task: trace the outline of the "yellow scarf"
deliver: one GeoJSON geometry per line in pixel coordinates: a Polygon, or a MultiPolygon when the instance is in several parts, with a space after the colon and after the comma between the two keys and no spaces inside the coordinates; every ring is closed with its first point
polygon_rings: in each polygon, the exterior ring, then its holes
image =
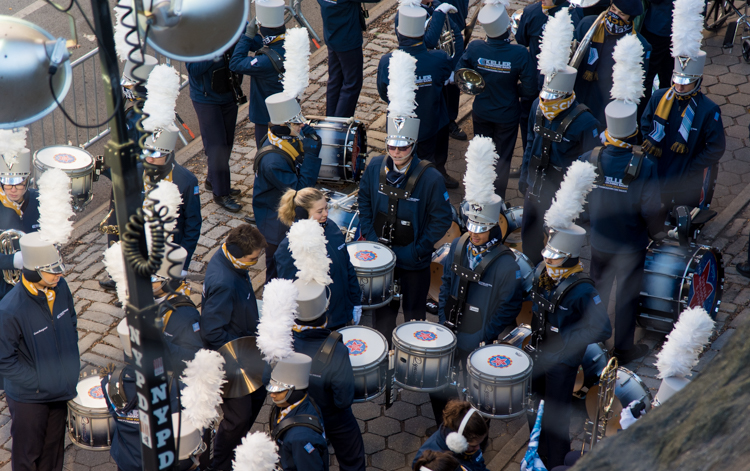
{"type": "Polygon", "coordinates": [[[0,186],[0,202],[3,206],[7,208],[12,209],[16,212],[19,217],[22,217],[21,204],[11,201],[0,186]]]}
{"type": "Polygon", "coordinates": [[[554,282],[558,283],[569,276],[575,273],[582,272],[583,270],[583,265],[579,260],[579,263],[572,267],[554,267],[546,264],[546,269],[547,273],[554,282]]]}
{"type": "Polygon", "coordinates": [[[324,329],[327,328],[327,319],[322,326],[311,326],[301,325],[295,324],[292,329],[295,332],[302,332],[308,330],[320,329],[324,329]]]}
{"type": "MultiPolygon", "coordinates": [[[[622,140],[615,138],[610,135],[608,130],[605,130],[605,139],[604,146],[613,146],[621,148],[625,148],[629,149],[632,148],[632,144],[630,144],[622,140]]],[[[633,137],[638,133],[636,132],[625,138],[626,140],[633,137]]]]}
{"type": "Polygon", "coordinates": [[[307,394],[305,394],[305,396],[299,401],[282,410],[281,411],[278,418],[277,419],[277,424],[281,422],[292,410],[298,406],[307,398],[307,394]]]}
{"type": "Polygon", "coordinates": [[[575,100],[575,93],[572,93],[569,97],[565,97],[554,100],[544,100],[546,101],[539,100],[539,108],[547,120],[552,121],[563,111],[569,109],[572,104],[575,100]]]}
{"type": "Polygon", "coordinates": [[[273,134],[269,128],[268,134],[268,138],[270,143],[284,151],[291,156],[295,161],[299,154],[299,153],[292,143],[295,142],[299,142],[300,147],[303,151],[302,143],[296,138],[288,139],[284,139],[273,134]]]}
{"type": "Polygon", "coordinates": [[[253,262],[244,262],[240,261],[231,255],[227,249],[226,242],[222,244],[222,250],[227,259],[231,262],[236,269],[248,270],[253,265],[257,264],[257,261],[253,262]]]}
{"type": "MultiPolygon", "coordinates": [[[[166,300],[167,301],[176,297],[180,294],[182,295],[189,296],[191,295],[191,291],[188,285],[183,281],[180,286],[175,290],[176,292],[169,295],[166,300]]],[[[172,314],[173,310],[168,310],[163,317],[163,324],[162,331],[164,332],[172,314]]]]}
{"type": "MultiPolygon", "coordinates": [[[[50,288],[42,288],[42,290],[45,294],[51,315],[52,315],[55,298],[55,291],[50,288]]],[[[23,275],[22,278],[22,282],[24,286],[32,295],[37,296],[39,291],[35,285],[27,280],[23,275]]]]}
{"type": "Polygon", "coordinates": [[[554,5],[548,6],[542,5],[543,14],[544,13],[548,15],[548,11],[556,6],[554,5]]]}

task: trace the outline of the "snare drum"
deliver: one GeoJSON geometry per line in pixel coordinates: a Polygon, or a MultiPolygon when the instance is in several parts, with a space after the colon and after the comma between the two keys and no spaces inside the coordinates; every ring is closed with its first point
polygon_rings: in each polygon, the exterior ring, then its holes
{"type": "Polygon", "coordinates": [[[78,447],[89,450],[110,450],[112,437],[115,427],[115,422],[108,410],[104,394],[99,377],[95,375],[81,380],[77,386],[77,396],[73,399],[68,401],[68,435],[72,442],[78,447]]]}
{"type": "Polygon", "coordinates": [[[396,358],[394,378],[395,383],[407,390],[421,392],[436,392],[444,389],[449,386],[449,381],[457,340],[452,331],[442,325],[424,321],[413,321],[402,324],[394,329],[392,340],[396,358]]]}
{"type": "Polygon", "coordinates": [[[358,182],[365,166],[367,144],[364,124],[360,121],[347,118],[327,117],[317,117],[309,120],[309,125],[315,129],[322,143],[322,147],[319,155],[322,162],[318,176],[318,180],[341,182],[358,182]]]}
{"type": "Polygon", "coordinates": [[[388,345],[385,337],[376,330],[365,326],[351,326],[338,329],[349,352],[349,356],[354,375],[354,402],[365,402],[376,398],[385,392],[386,384],[388,345]]]}
{"type": "Polygon", "coordinates": [[[357,205],[357,196],[358,190],[349,195],[328,190],[320,190],[325,193],[328,200],[328,218],[336,223],[345,237],[347,243],[354,241],[359,240],[361,235],[361,230],[359,218],[359,213],[357,205]]]}
{"type": "Polygon", "coordinates": [[[96,159],[88,152],[78,147],[68,146],[51,146],[37,150],[34,155],[33,162],[33,168],[35,185],[46,169],[57,168],[63,170],[71,180],[71,192],[73,196],[73,208],[77,211],[81,211],[93,198],[92,184],[98,179],[98,172],[101,167],[100,158],[96,159]]]}
{"type": "Polygon", "coordinates": [[[525,412],[529,396],[531,392],[531,381],[533,362],[530,356],[519,348],[510,345],[495,344],[481,347],[470,354],[467,360],[468,382],[467,401],[485,417],[507,419],[519,416],[525,412]]]}
{"type": "Polygon", "coordinates": [[[362,307],[366,310],[379,308],[389,303],[393,297],[393,274],[396,263],[395,253],[388,247],[377,242],[361,241],[356,241],[347,245],[349,256],[358,278],[361,290],[363,294],[362,307]]]}
{"type": "Polygon", "coordinates": [[[180,414],[172,413],[172,422],[175,440],[175,445],[177,445],[178,428],[179,426],[179,436],[180,440],[177,452],[179,462],[176,469],[180,471],[188,471],[197,469],[199,465],[198,458],[207,448],[206,444],[203,442],[200,431],[191,425],[189,421],[185,419],[185,414],[182,415],[182,422],[180,427],[180,414]]]}
{"type": "MultiPolygon", "coordinates": [[[[613,414],[607,425],[606,436],[614,436],[621,428],[619,423],[621,415],[622,409],[628,406],[632,401],[639,400],[644,403],[646,413],[652,408],[652,396],[648,388],[636,374],[625,368],[619,367],[617,373],[615,392],[615,397],[612,408],[613,414]]],[[[586,399],[586,407],[589,418],[592,420],[596,413],[596,409],[598,405],[598,393],[600,385],[594,385],[588,392],[586,399]]]]}

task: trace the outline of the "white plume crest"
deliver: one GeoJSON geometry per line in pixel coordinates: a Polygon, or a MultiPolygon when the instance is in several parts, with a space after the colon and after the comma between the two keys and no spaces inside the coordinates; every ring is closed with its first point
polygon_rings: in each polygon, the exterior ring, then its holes
{"type": "Polygon", "coordinates": [[[126,61],[132,47],[126,43],[127,34],[131,31],[134,24],[133,20],[135,13],[133,12],[128,13],[132,8],[127,2],[121,1],[114,9],[116,20],[114,28],[114,34],[116,53],[121,61],[126,61]]]}
{"type": "Polygon", "coordinates": [[[499,157],[495,149],[493,140],[489,137],[480,136],[476,136],[470,141],[466,155],[467,168],[464,178],[465,194],[465,198],[468,202],[480,204],[489,204],[497,201],[497,197],[495,193],[494,182],[496,177],[495,164],[499,157]]]}
{"type": "Polygon", "coordinates": [[[540,52],[538,55],[538,70],[545,76],[550,77],[556,73],[567,69],[570,52],[574,34],[574,26],[568,9],[563,7],[560,11],[547,21],[545,29],[543,33],[540,45],[540,52]]]}
{"type": "Polygon", "coordinates": [[[420,7],[421,3],[421,0],[398,0],[399,8],[406,7],[420,7]]]}
{"type": "Polygon", "coordinates": [[[645,73],[643,69],[643,56],[644,50],[640,41],[636,35],[630,34],[626,34],[617,42],[614,49],[613,56],[615,63],[613,70],[613,85],[610,93],[612,98],[635,104],[637,105],[640,100],[644,95],[644,81],[645,73]]]}
{"type": "Polygon", "coordinates": [[[18,154],[26,150],[26,140],[28,129],[27,127],[22,127],[10,130],[0,130],[0,154],[8,166],[18,163],[18,154]]]}
{"type": "Polygon", "coordinates": [[[509,8],[510,0],[484,0],[484,4],[487,5],[501,5],[505,7],[505,8],[509,8]]]}
{"type": "Polygon", "coordinates": [[[704,4],[704,0],[675,0],[674,4],[672,28],[672,46],[671,51],[672,57],[684,57],[697,58],[700,51],[704,21],[703,14],[704,4]]]}
{"type": "Polygon", "coordinates": [[[242,440],[241,444],[236,447],[235,452],[235,458],[232,462],[233,466],[233,471],[274,471],[279,460],[278,451],[278,447],[265,432],[249,432],[242,440]]]}
{"type": "Polygon", "coordinates": [[[154,207],[158,213],[165,211],[161,208],[166,208],[167,212],[166,218],[172,220],[165,225],[165,229],[170,231],[175,229],[179,215],[179,207],[182,203],[182,197],[178,186],[173,182],[165,180],[161,180],[153,190],[149,193],[149,197],[158,200],[154,207]]]}
{"type": "Polygon", "coordinates": [[[303,219],[292,224],[288,233],[289,248],[294,259],[294,263],[298,270],[297,278],[305,283],[314,282],[325,285],[332,283],[329,273],[332,260],[327,256],[326,241],[324,230],[317,221],[310,219],[303,219]]]}
{"type": "Polygon", "coordinates": [[[272,280],[265,286],[263,296],[262,316],[258,325],[257,345],[263,356],[263,360],[269,363],[275,363],[293,353],[293,342],[292,329],[295,324],[295,317],[298,306],[297,299],[299,295],[298,290],[291,280],[277,279],[272,280]]]}
{"type": "Polygon", "coordinates": [[[387,87],[387,92],[389,100],[387,110],[389,115],[408,117],[415,117],[417,84],[416,86],[416,58],[401,50],[397,50],[392,52],[388,69],[388,75],[389,83],[387,87]]]}
{"type": "Polygon", "coordinates": [[[186,387],[182,389],[182,404],[184,408],[183,416],[195,427],[199,430],[206,428],[218,417],[217,406],[222,403],[221,389],[225,382],[224,359],[218,352],[205,349],[201,349],[195,355],[194,359],[186,362],[186,367],[181,378],[186,387]]]}
{"type": "Polygon", "coordinates": [[[175,119],[175,108],[176,102],[179,92],[179,76],[176,70],[170,66],[163,64],[155,66],[149,75],[146,85],[148,96],[144,105],[143,111],[150,115],[143,121],[143,127],[148,131],[153,131],[157,129],[165,129],[171,125],[175,119]]]}
{"type": "Polygon", "coordinates": [[[128,288],[123,256],[120,243],[119,241],[113,244],[104,251],[104,255],[103,262],[109,275],[116,284],[116,289],[118,300],[124,305],[126,304],[128,295],[128,288]]]}
{"type": "Polygon", "coordinates": [[[673,376],[684,377],[689,375],[693,366],[697,364],[699,355],[703,348],[709,341],[715,322],[701,306],[687,309],[681,313],[671,332],[667,335],[667,339],[657,357],[656,367],[659,371],[658,378],[662,379],[673,376]]]}
{"type": "Polygon", "coordinates": [[[72,197],[70,189],[70,179],[65,172],[57,168],[52,168],[44,172],[37,183],[39,191],[39,231],[41,239],[53,244],[63,245],[67,243],[73,231],[73,221],[69,220],[75,215],[72,208],[72,197]]]}
{"type": "Polygon", "coordinates": [[[550,207],[545,214],[545,223],[548,228],[565,229],[570,228],[583,210],[587,195],[592,190],[596,176],[596,169],[590,162],[574,161],[569,167],[550,207]]]}
{"type": "Polygon", "coordinates": [[[283,88],[284,94],[290,97],[298,98],[302,95],[309,84],[309,62],[310,50],[309,37],[307,29],[298,27],[286,30],[284,42],[285,56],[284,65],[285,71],[283,79],[283,88]]]}

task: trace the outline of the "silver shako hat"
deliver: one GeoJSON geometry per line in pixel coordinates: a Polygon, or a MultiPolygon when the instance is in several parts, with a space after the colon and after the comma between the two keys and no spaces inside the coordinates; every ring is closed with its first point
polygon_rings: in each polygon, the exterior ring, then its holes
{"type": "Polygon", "coordinates": [[[608,104],[605,110],[607,133],[611,138],[622,139],[635,135],[637,128],[637,110],[639,101],[644,95],[643,46],[636,35],[626,34],[616,43],[613,54],[615,61],[613,72],[613,84],[610,94],[614,100],[608,104]]]}
{"type": "Polygon", "coordinates": [[[388,80],[387,92],[389,100],[388,107],[386,146],[404,147],[416,143],[418,139],[420,121],[416,116],[416,58],[402,50],[394,50],[391,55],[388,70],[388,80]]]}
{"type": "Polygon", "coordinates": [[[568,8],[563,8],[547,21],[540,45],[541,52],[538,56],[538,69],[545,78],[543,88],[539,95],[542,100],[554,100],[570,95],[573,91],[577,70],[567,64],[573,40],[574,26],[568,8]]]}
{"type": "MultiPolygon", "coordinates": [[[[702,32],[704,25],[703,16],[704,4],[703,0],[675,0],[674,5],[672,32],[672,44],[671,53],[674,60],[674,68],[672,78],[673,84],[686,85],[697,82],[696,87],[699,87],[707,57],[705,52],[700,49],[703,38],[702,32]]],[[[685,93],[693,93],[692,89],[685,93]]]]}
{"type": "Polygon", "coordinates": [[[464,177],[465,197],[469,209],[465,213],[467,217],[467,230],[474,233],[483,233],[489,231],[499,223],[499,219],[503,206],[503,199],[495,193],[494,183],[496,176],[495,166],[498,158],[493,141],[490,137],[476,136],[470,142],[466,153],[467,169],[464,177]]]}

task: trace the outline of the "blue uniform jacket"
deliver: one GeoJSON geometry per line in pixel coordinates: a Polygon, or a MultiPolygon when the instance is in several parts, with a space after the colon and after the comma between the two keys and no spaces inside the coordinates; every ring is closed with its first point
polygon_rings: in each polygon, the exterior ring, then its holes
{"type": "Polygon", "coordinates": [[[207,267],[202,296],[202,312],[200,320],[200,330],[204,345],[208,348],[216,350],[229,341],[242,337],[256,335],[259,316],[256,299],[247,270],[236,269],[226,257],[222,250],[218,250],[211,259],[207,267]]]}
{"type": "MultiPolygon", "coordinates": [[[[584,112],[575,119],[568,128],[561,143],[552,143],[551,149],[550,164],[556,167],[566,169],[570,164],[584,153],[601,144],[599,137],[600,131],[600,122],[590,113],[584,112]]],[[[543,139],[541,135],[534,132],[534,126],[539,99],[537,98],[532,105],[529,117],[527,146],[524,153],[519,182],[525,182],[532,186],[535,169],[529,167],[531,156],[541,156],[543,139]]],[[[576,99],[569,109],[560,113],[551,125],[547,119],[543,118],[543,126],[556,130],[566,115],[576,108],[579,103],[576,99]]]]}
{"type": "MultiPolygon", "coordinates": [[[[605,31],[605,40],[601,47],[598,58],[590,57],[591,47],[586,51],[577,75],[574,90],[578,101],[588,106],[596,118],[602,123],[606,123],[605,108],[611,101],[610,93],[613,83],[613,68],[615,62],[613,56],[615,44],[623,35],[612,36],[605,31]],[[585,71],[584,65],[586,60],[593,62],[599,61],[596,71],[598,79],[592,82],[582,79],[585,71]]],[[[575,31],[576,40],[581,41],[597,17],[591,15],[584,18],[578,25],[575,31]]],[[[644,77],[648,70],[649,59],[652,47],[641,34],[637,34],[644,50],[643,61],[644,77]]]]}
{"type": "MultiPolygon", "coordinates": [[[[313,187],[317,180],[321,164],[319,156],[321,146],[319,144],[316,149],[304,151],[304,159],[298,157],[295,162],[299,172],[299,177],[290,167],[287,160],[281,153],[273,152],[266,155],[262,158],[258,171],[255,175],[252,204],[258,230],[264,235],[267,242],[272,245],[279,245],[289,228],[279,221],[277,211],[283,193],[289,189],[299,190],[306,187],[313,187]]],[[[269,145],[267,137],[261,147],[269,145]]]]}
{"type": "MultiPolygon", "coordinates": [[[[599,158],[606,179],[603,185],[597,184],[587,199],[591,225],[591,245],[598,251],[610,253],[632,253],[645,249],[649,242],[649,227],[656,229],[662,221],[658,221],[661,203],[656,165],[644,156],[638,177],[625,186],[622,180],[632,156],[631,150],[607,145],[601,151],[599,158]]],[[[586,152],[579,160],[588,161],[592,152],[586,152]]]]}
{"type": "Polygon", "coordinates": [[[429,437],[419,449],[412,463],[412,466],[421,457],[425,450],[430,450],[438,452],[451,452],[455,458],[459,461],[460,465],[467,471],[485,471],[487,470],[481,449],[470,455],[453,453],[448,447],[446,441],[447,435],[453,431],[444,425],[440,425],[439,429],[429,437]]]}
{"type": "MultiPolygon", "coordinates": [[[[235,48],[229,64],[231,71],[251,77],[249,104],[249,118],[250,122],[263,125],[267,125],[270,121],[265,99],[272,95],[283,91],[283,85],[271,61],[266,55],[248,56],[248,52],[254,52],[262,47],[262,40],[258,34],[253,40],[243,34],[235,48]]],[[[268,47],[278,53],[283,61],[285,55],[284,40],[268,45],[268,47]]]]}
{"type": "MultiPolygon", "coordinates": [[[[415,187],[411,198],[407,200],[399,200],[397,218],[403,220],[411,221],[414,232],[414,240],[410,245],[390,247],[396,255],[396,266],[406,270],[418,270],[426,268],[430,265],[434,244],[444,236],[451,224],[452,216],[448,195],[442,175],[435,168],[427,168],[415,187]]],[[[383,156],[376,156],[368,165],[361,180],[358,201],[362,233],[367,240],[374,242],[378,241],[374,226],[374,218],[379,211],[387,214],[388,198],[379,191],[379,180],[383,156]]],[[[407,172],[407,180],[419,163],[418,157],[414,156],[407,172]]]]}
{"type": "Polygon", "coordinates": [[[324,30],[324,39],[327,47],[333,51],[340,52],[348,51],[362,47],[363,43],[363,39],[362,30],[360,22],[360,3],[374,3],[380,0],[317,0],[320,7],[324,30]]]}
{"type": "Polygon", "coordinates": [[[235,101],[234,95],[231,91],[226,93],[217,93],[211,87],[211,83],[213,72],[224,67],[228,67],[222,56],[218,61],[185,62],[189,77],[190,97],[192,101],[199,103],[220,105],[231,103],[235,101]]]}
{"type": "MultiPolygon", "coordinates": [[[[457,335],[458,344],[457,348],[466,352],[470,352],[477,348],[480,342],[492,343],[508,325],[514,325],[523,301],[523,293],[520,269],[510,251],[494,261],[483,274],[479,283],[470,282],[466,301],[468,305],[478,308],[483,318],[483,329],[471,334],[459,331],[457,335]]],[[[450,268],[455,258],[459,237],[452,242],[449,254],[443,260],[442,284],[440,289],[438,315],[440,323],[444,323],[446,319],[445,306],[449,296],[457,296],[458,292],[459,278],[450,268]]],[[[460,254],[462,266],[469,268],[467,253],[465,249],[463,254],[460,254]]],[[[497,244],[492,250],[498,249],[497,244]]]]}
{"type": "MultiPolygon", "coordinates": [[[[329,467],[328,445],[324,436],[305,426],[290,427],[281,440],[277,440],[281,468],[285,471],[327,471],[329,467]]],[[[319,417],[308,396],[298,406],[291,410],[286,417],[292,417],[303,414],[319,417]]]]}
{"type": "Polygon", "coordinates": [[[179,306],[172,313],[167,323],[163,332],[170,355],[173,367],[175,372],[175,376],[179,377],[186,366],[185,362],[193,359],[197,351],[204,347],[200,334],[200,323],[201,317],[198,311],[195,307],[185,306],[179,306]]]}
{"type": "Polygon", "coordinates": [[[671,33],[673,17],[674,4],[674,0],[650,0],[650,4],[647,9],[642,28],[657,36],[664,37],[669,37],[671,33]]]}
{"type": "Polygon", "coordinates": [[[447,3],[457,8],[457,12],[448,14],[452,21],[459,25],[462,33],[462,35],[466,25],[466,21],[468,14],[469,4],[469,0],[447,0],[440,3],[447,3]]]}
{"type": "MultiPolygon", "coordinates": [[[[671,208],[671,202],[697,206],[702,188],[703,171],[719,161],[724,154],[726,143],[720,107],[700,92],[694,97],[697,105],[687,144],[688,154],[676,154],[670,149],[676,139],[682,120],[681,116],[688,101],[675,100],[665,126],[665,135],[660,144],[662,155],[659,159],[653,158],[656,163],[662,194],[662,200],[671,208]]],[[[661,89],[654,92],[641,117],[641,129],[644,137],[649,135],[653,128],[653,118],[660,100],[668,89],[661,89]]]]}
{"type": "MultiPolygon", "coordinates": [[[[21,209],[22,214],[20,216],[12,209],[0,205],[0,232],[10,229],[14,229],[19,230],[27,234],[38,230],[39,211],[38,194],[37,190],[29,189],[26,194],[21,209]]],[[[4,255],[0,254],[0,270],[11,270],[15,269],[13,262],[14,255],[4,255]]],[[[0,276],[0,299],[2,299],[14,286],[7,283],[0,276]]]]}
{"type": "MultiPolygon", "coordinates": [[[[418,141],[423,141],[432,137],[449,122],[446,102],[442,92],[444,86],[453,71],[452,63],[449,57],[443,50],[428,50],[422,39],[416,40],[399,36],[399,49],[408,53],[417,59],[416,72],[416,79],[418,88],[416,92],[416,114],[420,121],[418,141]]],[[[389,102],[387,88],[389,83],[388,68],[392,53],[387,53],[381,57],[378,68],[377,77],[377,87],[379,95],[384,101],[389,102]]]]}
{"type": "Polygon", "coordinates": [[[76,388],[79,377],[80,367],[78,343],[77,318],[72,295],[65,280],[61,278],[54,290],[56,296],[51,313],[45,294],[41,292],[33,296],[20,281],[0,302],[0,373],[4,378],[4,388],[7,396],[18,402],[29,403],[41,403],[69,400],[77,396],[76,388]]]}
{"type": "MultiPolygon", "coordinates": [[[[437,0],[433,0],[430,5],[421,4],[420,6],[426,10],[428,18],[432,18],[424,34],[424,44],[429,50],[437,49],[440,41],[440,37],[445,23],[446,14],[435,9],[443,2],[437,0]]],[[[464,51],[463,32],[464,27],[459,25],[454,19],[454,13],[449,15],[451,28],[454,38],[455,54],[452,60],[452,67],[455,68],[464,51]]],[[[399,36],[398,29],[398,15],[396,15],[394,22],[394,28],[397,36],[399,36]]]]}
{"type": "Polygon", "coordinates": [[[510,44],[509,39],[489,38],[485,40],[475,40],[469,43],[456,68],[467,68],[475,70],[482,75],[486,84],[485,89],[473,100],[473,112],[480,118],[487,121],[504,124],[517,122],[520,116],[519,96],[532,97],[537,94],[536,74],[528,50],[522,46],[510,44]]]}
{"type": "MultiPolygon", "coordinates": [[[[344,237],[336,223],[328,219],[324,229],[324,233],[327,241],[326,246],[328,257],[332,260],[330,275],[333,282],[329,287],[331,291],[329,308],[327,312],[328,326],[332,328],[341,327],[353,319],[353,306],[361,306],[362,294],[354,268],[350,260],[344,237]]],[[[298,270],[294,263],[288,244],[288,240],[285,236],[274,255],[277,265],[278,277],[291,280],[295,280],[298,270]]]]}

